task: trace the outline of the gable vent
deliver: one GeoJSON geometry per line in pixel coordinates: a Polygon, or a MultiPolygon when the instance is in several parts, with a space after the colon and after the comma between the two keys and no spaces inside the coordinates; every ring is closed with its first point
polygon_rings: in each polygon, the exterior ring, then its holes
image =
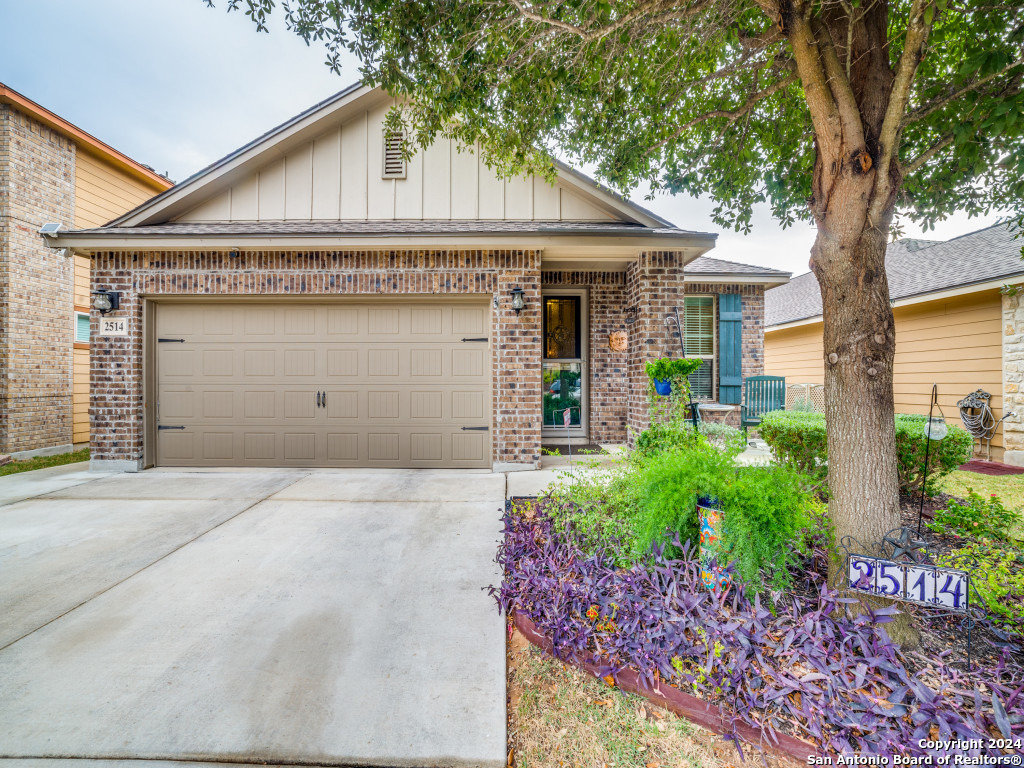
{"type": "Polygon", "coordinates": [[[406,162],[403,156],[403,152],[405,141],[405,134],[401,132],[385,132],[384,137],[384,144],[382,178],[389,179],[405,179],[407,174],[406,162]]]}

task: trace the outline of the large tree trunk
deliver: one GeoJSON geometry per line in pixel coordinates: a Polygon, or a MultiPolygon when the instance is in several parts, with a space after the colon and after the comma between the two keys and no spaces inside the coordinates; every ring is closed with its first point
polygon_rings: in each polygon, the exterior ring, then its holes
{"type": "MultiPolygon", "coordinates": [[[[893,393],[894,326],[885,267],[886,244],[902,178],[896,149],[899,144],[898,122],[906,103],[908,81],[898,80],[889,62],[887,3],[872,3],[860,10],[843,3],[826,6],[819,18],[810,13],[804,0],[782,0],[777,4],[761,2],[770,13],[777,8],[776,24],[789,41],[814,127],[816,157],[809,205],[818,230],[810,262],[822,294],[826,410],[829,462],[830,515],[836,540],[870,551],[878,547],[886,533],[899,525],[893,393]]],[[[905,615],[889,625],[892,638],[909,646],[917,643],[917,634],[905,615]]],[[[846,589],[843,561],[835,554],[829,568],[829,583],[836,589],[846,589]]],[[[905,53],[921,52],[925,37],[916,33],[905,53]]],[[[862,602],[879,603],[874,597],[862,602]]]]}
{"type": "MultiPolygon", "coordinates": [[[[895,346],[894,324],[884,263],[889,220],[873,226],[837,227],[839,234],[826,224],[820,227],[812,253],[812,263],[822,294],[826,413],[829,468],[828,481],[830,493],[829,510],[836,542],[865,553],[872,552],[888,532],[900,525],[894,422],[893,365],[895,346]]],[[[916,645],[919,637],[907,617],[900,615],[888,628],[893,639],[908,647],[916,645]]],[[[846,589],[845,563],[840,549],[833,554],[829,569],[829,583],[834,589],[846,589]]],[[[853,200],[848,211],[856,221],[863,205],[853,200]]],[[[863,602],[877,606],[887,601],[872,599],[863,602]]]]}
{"type": "MultiPolygon", "coordinates": [[[[822,296],[823,313],[826,416],[828,427],[829,487],[832,498],[830,514],[838,541],[849,535],[867,547],[881,541],[886,533],[899,525],[898,488],[895,455],[893,384],[894,327],[884,263],[886,246],[884,233],[867,229],[855,240],[846,243],[820,231],[814,247],[814,260],[822,296]]],[[[832,568],[829,581],[837,585],[839,574],[832,568]]]]}

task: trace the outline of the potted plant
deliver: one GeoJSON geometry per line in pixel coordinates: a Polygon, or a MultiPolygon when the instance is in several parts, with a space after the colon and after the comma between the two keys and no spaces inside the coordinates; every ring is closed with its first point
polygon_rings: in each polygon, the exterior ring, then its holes
{"type": "Polygon", "coordinates": [[[655,392],[658,396],[667,397],[671,396],[673,380],[683,379],[698,369],[703,362],[698,359],[692,359],[682,358],[678,359],[666,358],[646,362],[646,372],[654,387],[655,392]]]}

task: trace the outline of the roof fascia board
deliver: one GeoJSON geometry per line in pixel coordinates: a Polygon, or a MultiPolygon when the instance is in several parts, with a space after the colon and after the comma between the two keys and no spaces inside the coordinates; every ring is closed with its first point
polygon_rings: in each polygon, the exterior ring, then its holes
{"type": "Polygon", "coordinates": [[[378,89],[356,84],[311,108],[217,161],[176,186],[109,223],[108,226],[137,226],[167,221],[184,212],[199,201],[195,199],[201,195],[214,195],[238,180],[251,167],[285,155],[290,148],[316,136],[326,122],[333,120],[337,114],[365,98],[372,102],[387,100],[387,94],[378,91],[378,99],[370,98],[378,89]]]}
{"type": "MultiPolygon", "coordinates": [[[[1001,288],[1005,285],[1024,281],[1024,273],[1014,273],[1003,278],[965,285],[949,289],[920,294],[895,300],[892,304],[893,309],[966,295],[972,293],[1001,288]]],[[[765,327],[766,332],[793,328],[811,324],[822,321],[822,315],[818,314],[811,317],[765,327]]]]}
{"type": "Polygon", "coordinates": [[[7,86],[0,83],[0,103],[9,104],[50,128],[74,140],[81,148],[110,162],[128,173],[161,190],[171,187],[172,182],[121,152],[7,86]]]}
{"type": "Polygon", "coordinates": [[[741,274],[719,273],[718,274],[686,273],[685,278],[686,283],[729,284],[761,284],[771,287],[775,287],[789,283],[789,278],[778,275],[745,273],[741,274]]]}
{"type": "Polygon", "coordinates": [[[568,253],[578,252],[582,255],[592,250],[628,249],[637,253],[647,250],[686,250],[686,263],[714,247],[714,240],[703,238],[689,238],[658,236],[606,236],[569,233],[562,235],[517,235],[499,234],[484,236],[473,234],[463,236],[453,233],[406,235],[283,235],[279,236],[211,235],[192,237],[120,235],[97,233],[92,235],[68,235],[52,238],[47,244],[55,248],[71,248],[78,251],[125,250],[141,251],[152,250],[210,250],[265,249],[340,250],[455,247],[460,248],[558,248],[568,253]]]}
{"type": "Polygon", "coordinates": [[[606,211],[620,214],[630,221],[649,227],[677,227],[671,222],[662,218],[614,192],[609,188],[563,162],[556,160],[555,164],[558,171],[559,180],[568,186],[585,194],[606,211]]]}

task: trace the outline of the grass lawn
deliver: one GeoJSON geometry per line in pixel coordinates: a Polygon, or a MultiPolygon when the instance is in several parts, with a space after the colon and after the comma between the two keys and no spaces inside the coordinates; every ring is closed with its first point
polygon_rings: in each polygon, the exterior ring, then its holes
{"type": "Polygon", "coordinates": [[[13,461],[0,467],[0,476],[74,463],[88,461],[90,449],[86,448],[78,451],[50,456],[42,456],[20,461],[13,461]]]}
{"type": "MultiPolygon", "coordinates": [[[[995,493],[1006,508],[1024,509],[1024,475],[991,476],[977,473],[956,470],[938,482],[939,491],[965,499],[971,489],[985,498],[995,493]]],[[[1024,518],[1017,523],[1015,534],[1018,539],[1024,539],[1024,518]]]]}
{"type": "MultiPolygon", "coordinates": [[[[510,766],[518,768],[693,768],[724,768],[743,765],[734,746],[712,733],[653,705],[637,695],[625,695],[577,669],[564,665],[534,647],[517,630],[509,641],[508,656],[509,727],[510,766]]],[[[750,752],[745,766],[796,766],[750,752]]]]}

